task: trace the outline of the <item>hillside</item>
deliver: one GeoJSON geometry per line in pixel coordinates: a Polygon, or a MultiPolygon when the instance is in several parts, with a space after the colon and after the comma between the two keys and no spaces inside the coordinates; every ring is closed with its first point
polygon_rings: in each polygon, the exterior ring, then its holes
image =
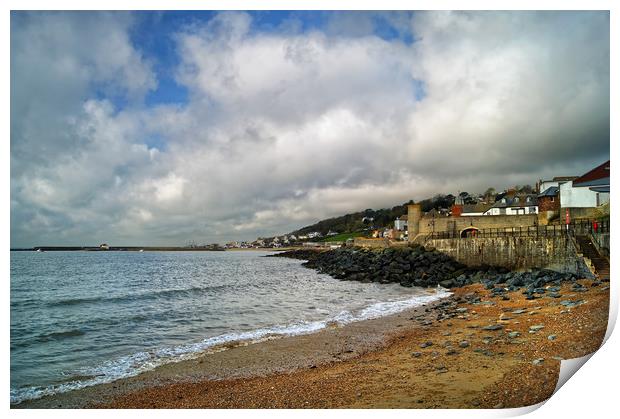
{"type": "MultiPolygon", "coordinates": [[[[289,233],[296,235],[303,235],[313,232],[320,232],[323,236],[330,231],[340,233],[349,233],[358,232],[368,228],[381,228],[393,226],[394,220],[398,217],[407,214],[407,205],[415,202],[411,199],[409,202],[389,208],[380,209],[378,210],[368,209],[361,211],[323,220],[289,233]]],[[[425,199],[419,202],[425,212],[435,208],[449,208],[454,202],[454,195],[437,195],[432,198],[425,199]]]]}

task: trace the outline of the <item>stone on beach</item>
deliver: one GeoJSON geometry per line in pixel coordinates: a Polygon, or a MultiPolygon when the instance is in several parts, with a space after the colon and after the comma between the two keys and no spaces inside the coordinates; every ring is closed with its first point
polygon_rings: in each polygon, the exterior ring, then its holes
{"type": "Polygon", "coordinates": [[[497,324],[493,324],[495,325],[489,325],[482,328],[484,330],[488,330],[493,331],[500,330],[504,328],[504,326],[497,324]]]}

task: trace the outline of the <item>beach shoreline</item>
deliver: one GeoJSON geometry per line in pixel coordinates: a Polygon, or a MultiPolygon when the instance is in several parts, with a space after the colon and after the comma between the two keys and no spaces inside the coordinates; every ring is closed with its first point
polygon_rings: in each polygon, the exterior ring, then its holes
{"type": "Polygon", "coordinates": [[[454,289],[451,297],[389,316],[326,328],[311,334],[271,339],[251,344],[245,342],[230,344],[223,352],[215,350],[194,359],[165,365],[139,375],[104,384],[24,402],[12,408],[337,408],[341,407],[450,408],[481,408],[518,407],[534,404],[549,398],[556,385],[561,358],[568,359],[588,355],[599,348],[606,330],[609,307],[609,287],[606,282],[594,287],[592,280],[580,280],[587,290],[576,293],[567,283],[562,286],[560,299],[546,297],[527,301],[520,291],[508,293],[509,301],[494,297],[480,284],[454,289]],[[567,301],[578,304],[572,306],[562,305],[567,301]]]}

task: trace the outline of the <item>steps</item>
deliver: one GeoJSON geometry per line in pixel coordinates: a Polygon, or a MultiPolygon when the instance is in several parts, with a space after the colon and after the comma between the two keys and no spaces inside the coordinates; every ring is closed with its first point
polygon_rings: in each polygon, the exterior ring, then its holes
{"type": "Polygon", "coordinates": [[[595,269],[595,273],[599,280],[609,281],[610,275],[610,266],[608,260],[600,255],[596,248],[588,236],[582,235],[578,235],[574,237],[583,255],[591,261],[595,269]]]}

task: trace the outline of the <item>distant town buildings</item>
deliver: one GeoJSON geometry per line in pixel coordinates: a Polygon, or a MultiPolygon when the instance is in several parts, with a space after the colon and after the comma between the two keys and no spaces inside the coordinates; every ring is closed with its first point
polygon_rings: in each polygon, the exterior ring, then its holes
{"type": "MultiPolygon", "coordinates": [[[[365,237],[394,240],[415,240],[418,235],[426,235],[444,231],[455,231],[461,235],[464,231],[476,231],[480,229],[542,225],[552,222],[563,222],[565,214],[572,211],[578,217],[588,216],[590,210],[609,203],[610,195],[610,160],[579,176],[559,176],[549,180],[538,180],[535,189],[526,185],[498,193],[492,187],[482,194],[471,195],[466,192],[459,192],[455,197],[453,208],[434,208],[422,214],[420,204],[409,204],[408,214],[397,217],[393,222],[393,227],[378,228],[374,226],[374,217],[364,216],[361,220],[367,227],[360,233],[365,237]],[[520,215],[528,217],[512,217],[520,215]]],[[[252,242],[231,242],[226,244],[226,248],[277,248],[287,246],[306,246],[325,247],[340,246],[342,242],[330,242],[326,239],[344,232],[328,230],[324,235],[319,231],[314,231],[303,234],[277,236],[269,238],[259,238],[252,242]]]]}

